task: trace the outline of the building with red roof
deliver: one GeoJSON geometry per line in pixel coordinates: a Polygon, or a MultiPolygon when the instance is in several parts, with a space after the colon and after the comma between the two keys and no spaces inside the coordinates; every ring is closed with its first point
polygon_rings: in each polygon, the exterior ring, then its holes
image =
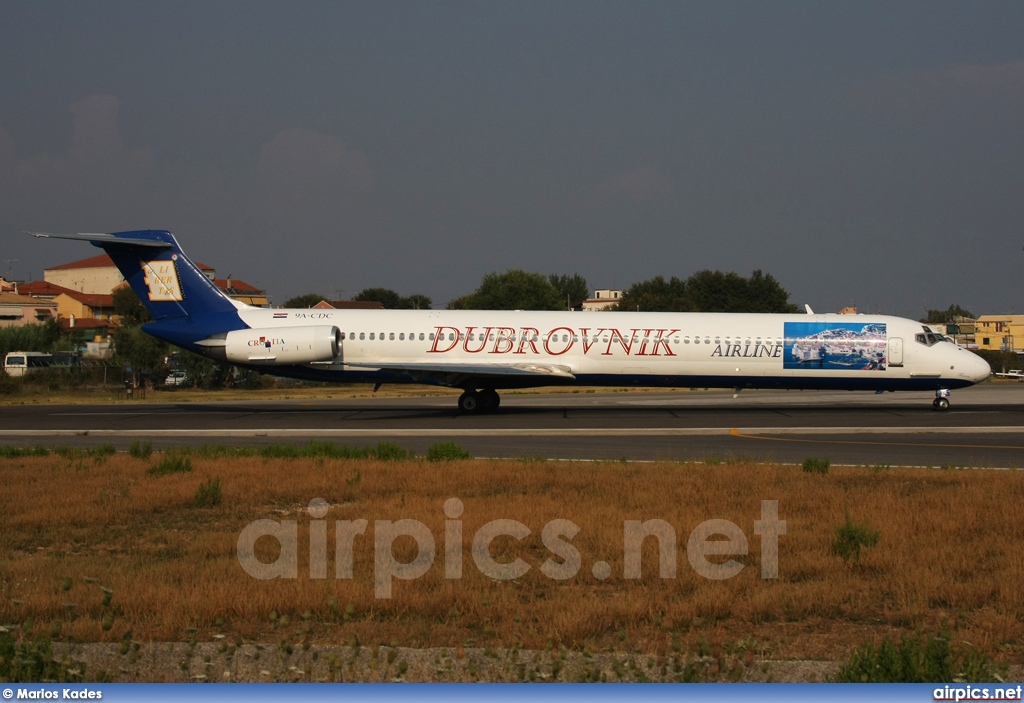
{"type": "MultiPolygon", "coordinates": [[[[110,294],[116,286],[125,279],[107,254],[103,253],[98,255],[45,269],[44,280],[71,290],[88,293],[110,294]]],[[[197,267],[212,281],[215,277],[215,268],[195,261],[197,267]]]]}

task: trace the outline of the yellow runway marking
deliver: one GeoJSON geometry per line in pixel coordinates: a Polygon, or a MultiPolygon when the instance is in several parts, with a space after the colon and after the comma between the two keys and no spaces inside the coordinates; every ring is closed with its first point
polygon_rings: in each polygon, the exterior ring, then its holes
{"type": "Polygon", "coordinates": [[[949,444],[943,443],[922,443],[845,440],[830,439],[826,440],[790,438],[743,434],[736,427],[730,430],[731,436],[755,440],[797,443],[814,443],[887,446],[927,447],[940,448],[962,448],[991,449],[1024,450],[1024,446],[1002,445],[949,444]]]}

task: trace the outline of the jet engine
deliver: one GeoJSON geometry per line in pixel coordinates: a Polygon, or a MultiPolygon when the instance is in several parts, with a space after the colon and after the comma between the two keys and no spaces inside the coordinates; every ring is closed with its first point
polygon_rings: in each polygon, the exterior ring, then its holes
{"type": "Polygon", "coordinates": [[[227,332],[224,342],[224,352],[227,361],[242,364],[273,365],[287,365],[329,361],[339,356],[342,339],[338,326],[313,326],[245,329],[227,332]]]}

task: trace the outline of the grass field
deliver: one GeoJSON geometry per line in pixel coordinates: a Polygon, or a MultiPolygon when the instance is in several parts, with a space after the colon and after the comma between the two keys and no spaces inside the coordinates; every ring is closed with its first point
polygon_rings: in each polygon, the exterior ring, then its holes
{"type": "MultiPolygon", "coordinates": [[[[337,452],[313,450],[298,458],[220,449],[168,457],[84,452],[0,458],[0,623],[20,625],[21,636],[80,642],[119,642],[128,632],[136,641],[212,641],[387,645],[394,647],[500,647],[650,654],[744,652],[759,658],[841,660],[857,645],[907,633],[926,636],[946,631],[958,647],[974,649],[1005,665],[1024,663],[1024,531],[1024,472],[841,467],[819,474],[784,465],[515,461],[337,458],[337,452]],[[422,577],[394,581],[391,599],[375,596],[375,534],[383,534],[379,520],[421,522],[435,539],[436,556],[422,577]],[[297,522],[297,578],[260,580],[248,575],[236,558],[240,533],[257,519],[297,522]],[[701,522],[714,519],[734,522],[748,541],[748,554],[731,557],[745,566],[734,578],[713,581],[698,574],[688,561],[688,537],[701,522]],[[658,541],[652,537],[643,541],[641,578],[624,578],[624,521],[663,519],[677,535],[675,578],[660,576],[658,541]],[[531,569],[519,578],[498,581],[482,574],[472,556],[472,538],[484,524],[497,519],[517,520],[532,531],[520,540],[499,535],[488,550],[500,564],[522,559],[531,569]],[[541,535],[546,524],[561,518],[580,527],[571,541],[583,565],[568,581],[549,578],[539,567],[554,556],[541,535]],[[761,538],[754,530],[764,500],[775,500],[787,528],[779,540],[778,579],[761,579],[761,538]],[[326,578],[310,578],[310,503],[315,498],[326,500],[326,578]],[[353,540],[353,578],[336,577],[335,521],[366,519],[366,532],[353,540]],[[838,528],[845,524],[878,534],[877,543],[844,560],[834,549],[838,528]],[[446,500],[460,499],[462,541],[446,556],[446,500]],[[446,578],[446,561],[461,553],[462,578],[446,578]],[[591,568],[599,559],[610,566],[610,577],[599,580],[591,568]]],[[[400,536],[391,545],[397,561],[411,562],[418,552],[411,536],[400,536]]],[[[255,543],[261,562],[271,562],[282,553],[277,541],[264,536],[255,543]]]]}

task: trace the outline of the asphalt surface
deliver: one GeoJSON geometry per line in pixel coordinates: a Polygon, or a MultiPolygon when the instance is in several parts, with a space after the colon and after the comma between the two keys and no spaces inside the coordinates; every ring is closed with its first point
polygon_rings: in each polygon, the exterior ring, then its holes
{"type": "Polygon", "coordinates": [[[630,392],[524,394],[504,393],[498,413],[476,416],[458,413],[454,397],[380,398],[316,401],[173,402],[173,392],[165,403],[123,401],[116,404],[0,407],[0,445],[92,445],[109,442],[124,450],[137,439],[150,439],[156,449],[182,445],[303,443],[315,439],[358,445],[389,441],[422,453],[434,442],[454,440],[478,457],[723,461],[730,459],[800,463],[809,456],[828,458],[834,464],[996,468],[1024,468],[1024,383],[999,383],[954,392],[949,412],[932,411],[930,393],[875,394],[803,391],[745,391],[738,396],[720,391],[630,392]]]}

